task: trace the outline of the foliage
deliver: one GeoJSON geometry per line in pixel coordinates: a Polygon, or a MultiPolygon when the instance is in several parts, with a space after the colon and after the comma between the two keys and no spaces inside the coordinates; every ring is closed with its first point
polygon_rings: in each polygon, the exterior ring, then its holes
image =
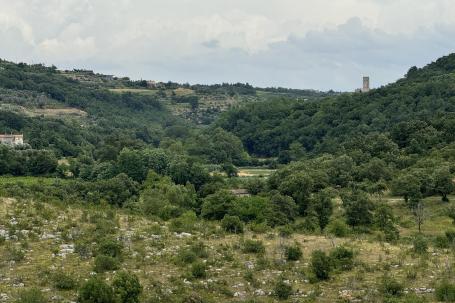
{"type": "Polygon", "coordinates": [[[204,263],[200,262],[195,262],[191,267],[191,276],[194,278],[198,279],[205,278],[207,275],[206,270],[206,266],[204,263]]]}
{"type": "Polygon", "coordinates": [[[297,261],[301,258],[303,254],[301,248],[296,244],[297,245],[289,246],[285,247],[285,254],[286,260],[291,261],[297,261]]]}
{"type": "Polygon", "coordinates": [[[329,256],[332,262],[333,268],[341,270],[351,270],[353,267],[353,263],[354,255],[353,251],[347,248],[342,246],[338,246],[331,251],[329,256]]]}
{"type": "Polygon", "coordinates": [[[413,251],[418,254],[423,254],[427,253],[428,247],[428,242],[426,238],[420,235],[417,236],[413,238],[413,251]]]}
{"type": "Polygon", "coordinates": [[[281,300],[286,300],[291,296],[293,292],[292,287],[289,282],[290,281],[286,281],[282,278],[280,278],[275,284],[274,289],[274,293],[277,298],[281,300]]]}
{"type": "Polygon", "coordinates": [[[242,246],[243,246],[242,250],[244,253],[248,253],[263,254],[265,251],[265,247],[262,241],[258,240],[251,240],[249,239],[244,241],[242,246]]]}
{"type": "Polygon", "coordinates": [[[77,281],[70,275],[62,271],[55,272],[52,278],[54,283],[54,287],[60,290],[70,290],[76,288],[77,284],[77,281]]]}
{"type": "Polygon", "coordinates": [[[381,282],[380,289],[384,296],[388,297],[389,296],[394,297],[401,296],[404,290],[404,288],[402,284],[393,278],[388,276],[384,276],[381,282]]]}
{"type": "Polygon", "coordinates": [[[49,301],[43,296],[42,291],[36,288],[32,288],[20,292],[19,294],[19,298],[14,302],[19,303],[45,303],[49,301]]]}
{"type": "Polygon", "coordinates": [[[317,279],[320,280],[327,280],[329,279],[331,270],[332,270],[331,261],[330,257],[326,255],[326,253],[320,250],[316,250],[312,252],[311,259],[311,267],[312,271],[317,279]]]}
{"type": "Polygon", "coordinates": [[[110,303],[115,302],[114,294],[112,288],[101,279],[94,277],[96,278],[91,278],[86,282],[84,283],[79,291],[78,302],[81,303],[110,303]]]}
{"type": "Polygon", "coordinates": [[[228,232],[237,234],[239,233],[243,233],[243,224],[238,216],[233,216],[225,215],[223,219],[221,221],[221,225],[224,230],[228,232]]]}
{"type": "Polygon", "coordinates": [[[445,302],[455,302],[455,286],[454,284],[447,281],[443,281],[437,285],[435,291],[435,295],[438,301],[445,302]]]}
{"type": "Polygon", "coordinates": [[[95,257],[94,266],[94,271],[100,273],[108,271],[111,271],[119,269],[120,265],[118,259],[117,259],[113,257],[101,254],[100,254],[95,257]]]}
{"type": "Polygon", "coordinates": [[[143,289],[137,276],[129,272],[121,271],[115,275],[114,279],[112,283],[113,291],[115,295],[121,303],[139,303],[139,297],[143,289]]]}
{"type": "Polygon", "coordinates": [[[342,197],[343,203],[345,210],[345,214],[348,224],[355,227],[358,226],[367,226],[372,224],[373,220],[373,215],[372,211],[374,206],[368,197],[364,192],[356,191],[347,193],[342,197]]]}

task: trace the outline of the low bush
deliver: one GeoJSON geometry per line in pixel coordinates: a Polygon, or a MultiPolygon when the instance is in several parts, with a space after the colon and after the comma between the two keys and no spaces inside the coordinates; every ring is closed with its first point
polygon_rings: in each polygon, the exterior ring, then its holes
{"type": "Polygon", "coordinates": [[[403,293],[404,288],[402,284],[393,278],[392,278],[388,276],[384,276],[381,282],[380,289],[382,293],[385,297],[394,297],[401,296],[403,293]]]}
{"type": "Polygon", "coordinates": [[[71,290],[75,288],[76,288],[77,284],[75,280],[69,275],[61,271],[54,273],[52,277],[53,283],[55,288],[61,290],[71,290]]]}
{"type": "Polygon", "coordinates": [[[92,278],[85,282],[79,291],[78,302],[81,303],[109,303],[116,302],[112,287],[99,278],[92,278]]]}
{"type": "Polygon", "coordinates": [[[286,281],[282,278],[280,278],[276,283],[274,287],[274,293],[277,298],[281,300],[287,300],[292,294],[292,287],[289,282],[290,281],[286,281]]]}
{"type": "Polygon", "coordinates": [[[244,227],[243,223],[238,216],[235,216],[225,215],[221,222],[221,225],[224,230],[228,232],[237,234],[242,233],[243,233],[244,227]]]}
{"type": "Polygon", "coordinates": [[[353,266],[354,256],[354,255],[353,251],[349,249],[342,246],[340,246],[333,249],[330,253],[330,258],[332,262],[333,267],[340,270],[351,270],[353,266]]]}
{"type": "Polygon", "coordinates": [[[435,291],[435,295],[438,301],[445,302],[455,302],[455,284],[449,283],[448,281],[444,281],[442,282],[436,286],[435,291]]]}
{"type": "Polygon", "coordinates": [[[317,280],[327,280],[329,279],[331,270],[332,270],[330,257],[327,256],[325,252],[318,250],[314,251],[313,252],[311,258],[311,268],[317,280]]]}
{"type": "Polygon", "coordinates": [[[19,303],[44,303],[48,302],[48,301],[40,290],[36,288],[31,288],[31,289],[20,291],[18,299],[14,302],[19,303]]]}
{"type": "Polygon", "coordinates": [[[114,239],[106,238],[108,239],[103,239],[100,243],[98,250],[98,253],[104,255],[109,256],[115,258],[120,258],[121,256],[122,251],[123,247],[122,243],[119,242],[114,239]]]}
{"type": "Polygon", "coordinates": [[[206,266],[204,263],[200,262],[195,262],[191,267],[191,276],[194,278],[198,279],[205,278],[207,275],[206,270],[206,266]]]}
{"type": "Polygon", "coordinates": [[[302,252],[300,247],[296,244],[292,246],[287,246],[285,249],[285,254],[286,260],[291,261],[295,261],[299,260],[302,256],[302,252]]]}
{"type": "Polygon", "coordinates": [[[115,276],[112,284],[114,293],[119,303],[139,303],[139,297],[143,289],[137,276],[132,273],[123,271],[118,273],[115,276]]]}
{"type": "Polygon", "coordinates": [[[197,260],[197,256],[194,252],[189,249],[184,249],[180,251],[177,256],[177,262],[184,265],[185,264],[190,264],[196,261],[197,260]]]}
{"type": "Polygon", "coordinates": [[[420,235],[419,235],[415,237],[413,241],[413,251],[416,253],[421,255],[427,253],[428,247],[428,243],[427,239],[420,235]]]}
{"type": "Polygon", "coordinates": [[[326,228],[327,232],[337,237],[345,237],[349,235],[350,231],[350,229],[348,225],[343,221],[339,219],[331,222],[330,222],[326,228]]]}
{"type": "Polygon", "coordinates": [[[100,273],[108,271],[116,270],[120,267],[120,263],[117,259],[110,256],[108,256],[100,254],[95,257],[94,267],[94,271],[100,273]]]}
{"type": "Polygon", "coordinates": [[[243,246],[242,251],[245,253],[252,253],[261,254],[265,252],[265,247],[262,241],[256,240],[245,240],[243,244],[243,246]]]}

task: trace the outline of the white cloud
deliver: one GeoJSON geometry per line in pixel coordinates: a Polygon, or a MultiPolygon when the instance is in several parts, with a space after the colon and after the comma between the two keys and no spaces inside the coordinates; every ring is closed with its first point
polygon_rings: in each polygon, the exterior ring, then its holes
{"type": "Polygon", "coordinates": [[[243,81],[265,86],[274,85],[328,89],[351,89],[356,87],[362,74],[369,74],[377,85],[392,81],[404,73],[410,65],[421,65],[453,50],[455,46],[452,38],[455,31],[455,0],[422,1],[418,0],[170,0],[163,1],[153,0],[0,0],[0,57],[16,61],[42,62],[68,68],[92,68],[104,72],[141,78],[210,83],[224,81],[232,82],[243,81]]]}

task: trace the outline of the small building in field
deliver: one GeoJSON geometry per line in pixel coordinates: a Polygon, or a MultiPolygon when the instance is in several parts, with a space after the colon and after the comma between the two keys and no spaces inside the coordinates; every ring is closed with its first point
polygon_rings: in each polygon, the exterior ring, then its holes
{"type": "Polygon", "coordinates": [[[251,196],[247,189],[231,189],[230,192],[237,197],[247,197],[251,196]]]}
{"type": "Polygon", "coordinates": [[[23,145],[24,143],[22,134],[18,135],[8,134],[0,134],[0,144],[4,144],[14,146],[23,145]]]}

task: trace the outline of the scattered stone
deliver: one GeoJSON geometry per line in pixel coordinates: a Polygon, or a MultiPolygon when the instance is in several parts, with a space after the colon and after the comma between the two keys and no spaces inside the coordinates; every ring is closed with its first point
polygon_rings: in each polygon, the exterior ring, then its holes
{"type": "Polygon", "coordinates": [[[174,235],[178,238],[183,238],[190,237],[193,235],[190,233],[183,232],[181,233],[174,233],[174,235]]]}
{"type": "Polygon", "coordinates": [[[244,298],[246,295],[246,293],[242,291],[243,292],[236,292],[234,293],[234,297],[240,298],[244,298]]]}
{"type": "Polygon", "coordinates": [[[255,267],[253,262],[251,261],[247,261],[246,263],[245,261],[245,266],[246,268],[251,270],[255,268],[253,267],[255,267]]]}
{"type": "Polygon", "coordinates": [[[261,289],[258,289],[254,291],[254,295],[257,296],[265,296],[266,294],[266,292],[265,291],[261,289]]]}
{"type": "Polygon", "coordinates": [[[5,293],[0,293],[0,300],[1,302],[5,302],[9,300],[9,296],[5,293]]]}

